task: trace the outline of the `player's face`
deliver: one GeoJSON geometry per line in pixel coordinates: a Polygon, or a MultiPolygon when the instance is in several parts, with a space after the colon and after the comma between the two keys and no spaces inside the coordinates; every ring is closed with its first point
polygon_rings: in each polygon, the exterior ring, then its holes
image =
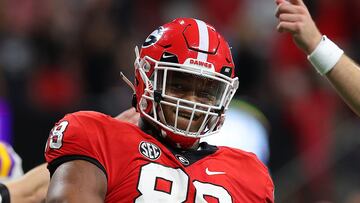
{"type": "MultiPolygon", "coordinates": [[[[220,104],[220,98],[225,89],[218,81],[211,79],[191,74],[186,73],[169,71],[167,74],[167,79],[165,91],[166,95],[190,101],[207,105],[214,106],[220,104]]],[[[191,118],[192,110],[179,109],[177,120],[177,128],[182,130],[186,130],[191,118]]],[[[172,106],[166,105],[162,105],[163,110],[166,121],[169,125],[175,126],[176,108],[172,106]]],[[[195,112],[193,118],[189,131],[194,132],[198,131],[203,122],[205,118],[205,114],[197,112],[195,112]]],[[[193,108],[193,105],[187,104],[180,101],[180,105],[187,106],[193,108]]],[[[201,109],[205,111],[207,110],[205,107],[201,109]]]]}

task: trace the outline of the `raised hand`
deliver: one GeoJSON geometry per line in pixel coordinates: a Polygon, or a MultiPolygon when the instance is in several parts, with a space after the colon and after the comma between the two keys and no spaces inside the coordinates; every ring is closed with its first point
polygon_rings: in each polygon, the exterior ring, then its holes
{"type": "Polygon", "coordinates": [[[315,24],[306,6],[302,0],[288,0],[290,1],[282,0],[274,0],[277,5],[276,16],[279,20],[279,23],[277,25],[277,30],[280,32],[287,32],[291,33],[295,42],[297,46],[307,54],[309,54],[315,49],[317,45],[320,41],[322,36],[315,24]]]}

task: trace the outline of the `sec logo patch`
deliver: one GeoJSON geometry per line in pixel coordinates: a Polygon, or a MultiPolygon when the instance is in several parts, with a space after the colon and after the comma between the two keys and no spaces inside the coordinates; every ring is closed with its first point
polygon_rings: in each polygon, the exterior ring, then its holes
{"type": "Polygon", "coordinates": [[[151,160],[155,160],[159,158],[161,154],[161,152],[160,148],[156,145],[152,143],[143,141],[139,144],[139,151],[142,155],[151,160]]]}

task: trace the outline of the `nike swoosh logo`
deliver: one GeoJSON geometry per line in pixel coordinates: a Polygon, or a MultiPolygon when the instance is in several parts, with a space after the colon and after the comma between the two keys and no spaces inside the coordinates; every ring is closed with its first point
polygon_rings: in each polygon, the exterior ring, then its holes
{"type": "Polygon", "coordinates": [[[165,52],[162,56],[163,58],[167,58],[174,57],[176,55],[169,54],[169,55],[165,52]]]}
{"type": "Polygon", "coordinates": [[[218,175],[227,174],[225,172],[219,171],[210,171],[207,167],[205,171],[207,175],[218,175]]]}

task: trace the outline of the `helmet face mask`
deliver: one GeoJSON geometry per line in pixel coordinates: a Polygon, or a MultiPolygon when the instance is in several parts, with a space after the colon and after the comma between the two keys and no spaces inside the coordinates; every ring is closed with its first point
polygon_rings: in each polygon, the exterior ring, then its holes
{"type": "MultiPolygon", "coordinates": [[[[238,85],[238,79],[233,77],[233,64],[229,48],[225,40],[211,27],[207,25],[209,30],[216,34],[215,42],[213,44],[217,47],[213,54],[205,54],[200,50],[194,50],[189,46],[189,42],[199,31],[188,33],[188,37],[183,33],[190,27],[196,25],[198,20],[190,19],[177,19],[161,27],[152,33],[145,42],[147,45],[142,47],[141,53],[136,49],[135,69],[136,85],[137,107],[143,117],[153,122],[162,132],[166,136],[172,136],[198,139],[198,138],[217,133],[223,122],[225,114],[231,99],[235,93],[238,85]],[[161,36],[153,36],[158,32],[161,36]],[[170,46],[163,45],[170,42],[170,46]],[[149,45],[150,40],[152,44],[149,45]]],[[[177,144],[183,147],[181,139],[177,144]]]]}
{"type": "Polygon", "coordinates": [[[226,83],[210,78],[198,75],[180,71],[176,70],[167,69],[165,70],[158,70],[158,75],[156,83],[156,87],[164,93],[169,97],[180,98],[184,99],[188,97],[195,99],[198,102],[206,105],[213,106],[219,106],[223,96],[226,87],[226,83]],[[166,76],[164,76],[165,74],[166,71],[166,76]]]}

